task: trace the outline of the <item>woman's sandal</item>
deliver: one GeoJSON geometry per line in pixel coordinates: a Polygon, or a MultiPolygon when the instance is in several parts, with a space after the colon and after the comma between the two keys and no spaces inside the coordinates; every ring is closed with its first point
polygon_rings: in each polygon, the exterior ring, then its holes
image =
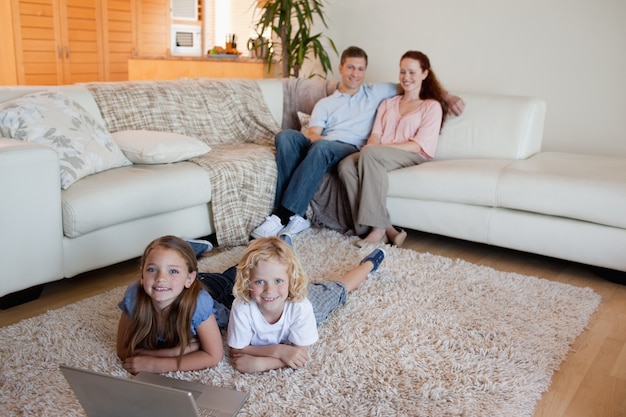
{"type": "Polygon", "coordinates": [[[400,230],[400,231],[391,242],[393,245],[397,247],[401,247],[407,237],[407,232],[403,229],[400,230]]]}

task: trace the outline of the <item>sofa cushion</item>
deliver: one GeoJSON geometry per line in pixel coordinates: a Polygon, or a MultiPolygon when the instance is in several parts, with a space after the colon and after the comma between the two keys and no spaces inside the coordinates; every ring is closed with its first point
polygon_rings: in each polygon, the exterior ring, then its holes
{"type": "Polygon", "coordinates": [[[500,158],[521,159],[526,158],[540,151],[543,133],[545,110],[545,102],[539,99],[529,97],[465,93],[457,93],[467,103],[463,112],[459,117],[448,117],[444,124],[438,144],[435,159],[485,158],[500,158]]]}
{"type": "Polygon", "coordinates": [[[60,91],[45,91],[31,94],[0,104],[0,135],[53,147],[57,153],[60,161],[60,187],[66,189],[75,182],[85,176],[113,168],[131,164],[113,140],[109,132],[79,104],[60,91]]]}
{"type": "Polygon", "coordinates": [[[623,158],[554,152],[542,152],[526,160],[516,161],[502,171],[499,181],[497,193],[497,204],[502,207],[582,220],[626,229],[626,165],[623,158]]]}
{"type": "Polygon", "coordinates": [[[211,200],[211,186],[209,177],[204,169],[191,162],[180,162],[173,164],[145,165],[136,165],[114,169],[84,178],[62,193],[63,235],[72,238],[113,225],[207,203],[211,200]]]}
{"type": "Polygon", "coordinates": [[[143,130],[127,130],[112,133],[113,138],[129,160],[134,163],[145,164],[155,164],[172,163],[190,159],[204,154],[210,152],[210,146],[195,138],[188,136],[175,133],[143,130]]]}
{"type": "Polygon", "coordinates": [[[390,183],[387,196],[419,200],[427,200],[483,206],[493,206],[496,202],[496,191],[500,173],[504,168],[514,161],[507,159],[462,159],[460,160],[434,160],[415,166],[395,170],[388,173],[390,183]]]}

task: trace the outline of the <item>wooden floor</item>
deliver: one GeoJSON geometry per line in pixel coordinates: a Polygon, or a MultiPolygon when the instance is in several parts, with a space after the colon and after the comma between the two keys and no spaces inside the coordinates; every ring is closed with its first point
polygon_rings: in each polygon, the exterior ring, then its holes
{"type": "MultiPolygon", "coordinates": [[[[591,287],[602,296],[602,302],[597,312],[592,316],[588,328],[580,335],[572,346],[569,356],[555,375],[551,386],[538,403],[534,413],[534,417],[626,417],[626,286],[610,282],[581,265],[489,246],[417,232],[409,230],[409,237],[404,247],[419,251],[455,258],[505,271],[515,272],[583,287],[591,287]]],[[[119,286],[128,284],[137,277],[138,263],[136,259],[110,267],[46,285],[40,298],[35,300],[0,312],[0,326],[5,326],[119,286]]]]}

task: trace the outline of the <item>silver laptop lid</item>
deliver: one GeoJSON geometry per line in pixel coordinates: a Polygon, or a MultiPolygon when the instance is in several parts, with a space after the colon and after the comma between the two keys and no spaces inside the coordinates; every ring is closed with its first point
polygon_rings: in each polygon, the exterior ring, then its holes
{"type": "Polygon", "coordinates": [[[138,381],[110,376],[76,368],[60,365],[60,368],[86,413],[88,417],[173,417],[199,417],[197,407],[191,393],[179,390],[138,381]]]}
{"type": "Polygon", "coordinates": [[[230,417],[236,415],[248,398],[248,393],[238,391],[191,381],[187,381],[171,378],[156,374],[142,372],[137,374],[134,380],[185,391],[191,392],[198,407],[213,410],[215,416],[222,417],[230,417]]]}
{"type": "Polygon", "coordinates": [[[163,417],[174,415],[178,417],[195,417],[199,414],[220,417],[231,417],[236,415],[248,398],[248,393],[200,383],[180,380],[150,373],[141,373],[132,379],[120,378],[60,364],[60,368],[89,417],[111,416],[139,416],[163,417]]]}

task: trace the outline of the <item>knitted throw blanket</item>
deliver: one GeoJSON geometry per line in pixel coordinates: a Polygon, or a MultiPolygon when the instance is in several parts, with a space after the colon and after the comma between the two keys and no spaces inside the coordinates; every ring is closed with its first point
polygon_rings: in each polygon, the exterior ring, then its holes
{"type": "Polygon", "coordinates": [[[233,246],[247,243],[250,231],[263,221],[264,217],[271,211],[275,192],[276,174],[273,141],[280,128],[267,107],[257,83],[251,80],[226,79],[206,79],[200,78],[169,81],[144,81],[109,83],[91,83],[85,85],[94,97],[110,132],[125,130],[144,130],[173,132],[201,139],[212,147],[212,152],[191,160],[205,169],[210,177],[212,192],[211,204],[217,240],[221,246],[233,246]]]}

